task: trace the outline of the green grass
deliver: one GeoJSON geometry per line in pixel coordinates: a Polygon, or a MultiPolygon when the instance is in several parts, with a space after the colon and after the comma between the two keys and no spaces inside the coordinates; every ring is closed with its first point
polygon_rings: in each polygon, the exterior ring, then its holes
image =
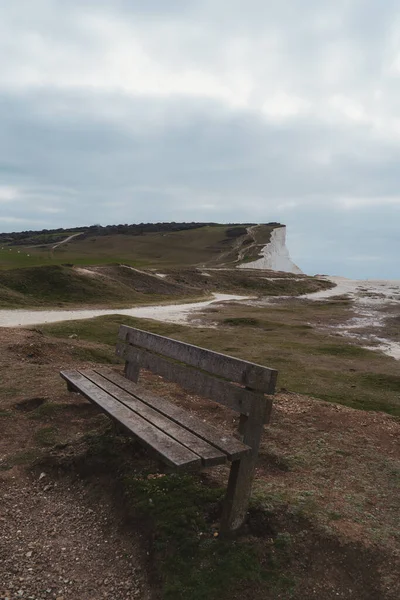
{"type": "Polygon", "coordinates": [[[123,307],[141,304],[157,303],[182,299],[196,299],[203,295],[203,290],[197,290],[171,282],[166,282],[142,273],[137,273],[119,266],[105,268],[96,276],[87,275],[67,266],[43,266],[34,268],[25,268],[0,271],[0,307],[7,308],[14,308],[18,306],[46,307],[75,306],[105,306],[123,307]]]}
{"type": "Polygon", "coordinates": [[[14,466],[30,466],[37,460],[42,456],[42,451],[38,449],[34,449],[30,449],[24,450],[18,452],[13,455],[8,457],[5,463],[3,463],[1,469],[6,470],[10,469],[14,466]]]}
{"type": "Polygon", "coordinates": [[[124,437],[107,433],[87,435],[88,453],[82,458],[87,473],[93,473],[93,465],[100,465],[105,472],[115,474],[114,489],[120,486],[130,518],[136,519],[151,538],[151,560],[160,585],[162,600],[225,600],[240,597],[240,590],[244,590],[253,597],[261,598],[274,590],[289,590],[294,582],[286,576],[287,545],[279,543],[285,536],[278,536],[276,548],[265,544],[264,540],[241,538],[235,541],[221,539],[216,535],[225,490],[203,481],[200,476],[185,474],[162,475],[150,473],[136,460],[133,472],[132,461],[132,450],[124,452],[124,445],[129,444],[124,437]]]}
{"type": "Polygon", "coordinates": [[[317,347],[313,349],[313,353],[327,355],[335,356],[368,358],[368,359],[373,360],[380,357],[375,351],[364,348],[354,345],[332,344],[327,345],[322,345],[317,347]]]}
{"type": "Polygon", "coordinates": [[[11,295],[15,295],[15,301],[19,295],[21,304],[53,305],[62,304],[96,303],[105,297],[107,301],[116,301],[121,300],[121,295],[111,286],[101,280],[85,277],[67,267],[52,266],[30,269],[0,271],[0,303],[6,304],[11,295]]]}
{"type": "MultiPolygon", "coordinates": [[[[72,335],[77,335],[78,339],[101,343],[114,347],[117,341],[118,329],[121,324],[125,324],[137,328],[145,328],[161,335],[172,336],[176,333],[184,331],[186,328],[179,325],[170,324],[154,321],[140,319],[116,314],[96,318],[42,325],[40,331],[51,336],[61,338],[68,338],[72,335]]],[[[88,349],[89,353],[92,350],[88,349]]]]}
{"type": "Polygon", "coordinates": [[[48,426],[40,429],[35,432],[34,437],[35,441],[39,446],[43,446],[45,447],[50,446],[54,446],[57,441],[57,433],[54,427],[48,426]]]}
{"type": "Polygon", "coordinates": [[[46,420],[56,416],[64,409],[63,405],[58,404],[51,402],[46,401],[36,409],[30,413],[28,418],[34,420],[46,420]]]}
{"type": "Polygon", "coordinates": [[[109,364],[116,364],[120,363],[120,359],[117,358],[113,349],[105,348],[89,348],[75,347],[72,353],[74,357],[84,361],[100,363],[109,364]]]}
{"type": "Polygon", "coordinates": [[[204,512],[216,495],[215,491],[202,485],[197,481],[188,477],[168,477],[150,482],[137,480],[131,486],[133,501],[140,513],[151,517],[156,535],[154,543],[162,579],[164,600],[216,600],[229,598],[236,590],[238,586],[251,588],[252,584],[267,589],[273,583],[279,583],[281,574],[275,565],[269,569],[262,565],[262,555],[260,548],[250,542],[241,541],[231,542],[215,539],[209,525],[204,517],[204,512]],[[149,504],[149,497],[154,501],[149,504]]]}
{"type": "Polygon", "coordinates": [[[288,313],[281,305],[265,308],[233,306],[221,312],[211,312],[210,321],[220,320],[218,328],[198,328],[114,315],[88,320],[47,325],[40,328],[47,335],[65,338],[74,333],[80,339],[110,345],[110,353],[114,351],[119,325],[124,324],[146,330],[278,369],[278,390],[281,388],[359,409],[384,411],[395,416],[400,416],[399,379],[396,361],[377,351],[357,347],[343,338],[323,333],[309,323],[321,319],[337,321],[340,316],[347,318],[349,307],[333,304],[329,313],[323,306],[304,306],[300,303],[288,313]],[[267,309],[268,319],[264,318],[267,309]]]}
{"type": "Polygon", "coordinates": [[[133,266],[160,266],[189,265],[218,260],[221,254],[234,244],[236,238],[231,238],[226,235],[227,229],[232,229],[224,225],[214,225],[186,231],[152,233],[134,236],[121,234],[102,236],[94,236],[83,239],[78,237],[52,251],[48,248],[41,248],[11,247],[11,253],[7,247],[0,252],[0,268],[13,268],[29,266],[50,265],[59,265],[65,263],[80,265],[123,263],[133,266]]]}
{"type": "Polygon", "coordinates": [[[227,318],[223,320],[224,325],[235,326],[248,326],[255,327],[260,326],[261,322],[257,319],[236,317],[237,318],[227,318]]]}
{"type": "Polygon", "coordinates": [[[400,393],[400,376],[381,373],[367,373],[363,375],[363,382],[366,387],[370,387],[375,390],[389,390],[396,393],[400,393]]]}

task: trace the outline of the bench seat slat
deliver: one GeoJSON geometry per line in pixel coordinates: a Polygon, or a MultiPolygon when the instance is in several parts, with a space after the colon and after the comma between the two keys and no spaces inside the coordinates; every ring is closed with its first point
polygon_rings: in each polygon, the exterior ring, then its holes
{"type": "Polygon", "coordinates": [[[139,415],[199,456],[204,466],[211,466],[225,463],[227,459],[227,455],[174,421],[141,400],[138,396],[134,396],[116,385],[107,379],[101,374],[97,373],[93,370],[78,371],[88,379],[126,406],[135,413],[139,415]]]}
{"type": "Polygon", "coordinates": [[[61,376],[77,391],[96,404],[108,415],[120,424],[132,435],[137,438],[146,446],[158,455],[165,462],[171,466],[178,468],[201,467],[201,462],[200,457],[156,427],[138,415],[132,413],[132,411],[120,402],[76,371],[61,371],[61,376]]]}
{"type": "Polygon", "coordinates": [[[204,422],[189,412],[170,402],[164,399],[159,398],[141,386],[108,369],[97,369],[96,367],[95,371],[122,389],[135,396],[179,424],[211,444],[226,454],[231,461],[236,460],[246,455],[251,451],[250,447],[244,444],[239,440],[229,435],[223,434],[216,428],[204,422]]]}
{"type": "Polygon", "coordinates": [[[265,393],[274,393],[277,376],[276,370],[213,351],[127,326],[121,325],[119,331],[119,338],[125,342],[144,349],[185,363],[215,375],[265,393]]]}

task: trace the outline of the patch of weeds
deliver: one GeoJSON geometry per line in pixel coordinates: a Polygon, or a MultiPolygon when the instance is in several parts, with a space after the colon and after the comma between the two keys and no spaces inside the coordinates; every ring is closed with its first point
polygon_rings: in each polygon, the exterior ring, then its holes
{"type": "Polygon", "coordinates": [[[1,470],[6,470],[18,465],[25,466],[29,466],[33,464],[41,455],[41,451],[37,449],[28,449],[16,453],[13,455],[7,458],[5,463],[2,463],[1,470]]]}
{"type": "Polygon", "coordinates": [[[349,299],[344,296],[335,296],[330,299],[331,300],[326,300],[319,304],[319,308],[324,309],[329,308],[333,306],[342,306],[347,307],[352,305],[352,300],[349,299]]]}
{"type": "Polygon", "coordinates": [[[389,390],[395,392],[400,392],[400,376],[381,373],[365,373],[361,378],[363,384],[367,387],[371,387],[378,390],[389,390]]]}
{"type": "Polygon", "coordinates": [[[40,429],[35,432],[34,437],[36,443],[42,446],[54,446],[56,442],[56,430],[52,427],[45,427],[40,429]]]}
{"type": "Polygon", "coordinates": [[[120,364],[120,358],[116,357],[114,352],[106,348],[105,349],[97,348],[88,348],[76,347],[73,351],[74,356],[82,360],[90,362],[104,363],[109,364],[120,364]]]}
{"type": "Polygon", "coordinates": [[[352,357],[371,358],[375,357],[379,358],[374,351],[363,348],[358,346],[352,345],[342,345],[328,344],[330,345],[319,346],[312,349],[312,353],[319,354],[335,356],[352,357]]]}
{"type": "Polygon", "coordinates": [[[87,444],[89,456],[100,456],[105,459],[116,457],[118,454],[118,440],[116,436],[114,436],[111,430],[111,426],[107,424],[107,430],[103,432],[90,432],[83,436],[87,444]]]}
{"type": "Polygon", "coordinates": [[[309,458],[303,454],[298,453],[289,456],[284,459],[287,465],[287,471],[295,470],[305,466],[309,464],[309,458]]]}
{"type": "Polygon", "coordinates": [[[287,505],[288,501],[288,497],[285,490],[281,490],[273,489],[264,485],[260,487],[256,485],[253,490],[250,502],[250,509],[257,511],[261,511],[266,514],[271,513],[280,508],[287,505]]]}
{"type": "Polygon", "coordinates": [[[150,477],[128,477],[125,481],[125,488],[135,511],[150,520],[154,532],[153,545],[155,553],[155,562],[159,568],[162,582],[164,600],[215,600],[230,598],[233,593],[245,585],[247,593],[254,585],[258,591],[289,585],[277,562],[264,560],[265,545],[244,540],[228,541],[215,538],[213,525],[224,491],[218,488],[211,488],[196,478],[188,475],[167,475],[150,477]]]}
{"type": "Polygon", "coordinates": [[[17,387],[5,387],[1,386],[1,391],[2,397],[9,397],[13,398],[14,397],[18,394],[19,390],[17,387]]]}
{"type": "Polygon", "coordinates": [[[4,410],[0,410],[0,418],[5,418],[13,416],[11,415],[13,414],[9,411],[4,410]]]}
{"type": "MultiPolygon", "coordinates": [[[[396,402],[391,402],[388,400],[381,400],[364,396],[355,397],[351,398],[350,395],[344,396],[337,392],[335,388],[333,388],[331,393],[318,392],[318,398],[330,402],[339,403],[355,409],[367,411],[380,411],[385,412],[397,418],[400,418],[400,405],[396,402]]],[[[311,398],[312,394],[310,394],[311,398]]]]}
{"type": "Polygon", "coordinates": [[[341,519],[342,518],[342,514],[336,511],[330,511],[328,514],[328,516],[329,520],[333,521],[337,521],[341,519]]]}
{"type": "Polygon", "coordinates": [[[336,449],[335,452],[337,454],[346,457],[351,456],[352,453],[349,451],[338,449],[336,449]]]}
{"type": "Polygon", "coordinates": [[[292,537],[289,532],[284,532],[282,533],[278,533],[274,541],[274,544],[276,548],[282,549],[286,549],[291,546],[293,542],[292,537]]]}
{"type": "Polygon", "coordinates": [[[309,518],[314,516],[318,511],[318,505],[314,497],[314,492],[310,490],[303,490],[294,500],[294,502],[291,508],[292,513],[302,517],[309,518]]]}
{"type": "Polygon", "coordinates": [[[291,470],[293,463],[288,457],[282,456],[277,453],[273,451],[265,451],[260,453],[259,458],[261,464],[266,466],[269,471],[276,471],[287,472],[291,470]]]}
{"type": "Polygon", "coordinates": [[[223,320],[223,324],[230,326],[244,326],[259,327],[261,324],[259,320],[258,319],[243,317],[238,317],[236,318],[227,318],[223,320]]]}
{"type": "Polygon", "coordinates": [[[139,328],[162,335],[168,336],[172,336],[177,333],[185,331],[185,327],[179,325],[163,323],[150,320],[140,319],[123,315],[113,314],[89,319],[48,324],[41,326],[42,331],[47,335],[55,337],[68,338],[72,335],[77,337],[81,340],[85,340],[98,343],[103,343],[115,347],[118,334],[118,329],[121,324],[139,328]]]}
{"type": "Polygon", "coordinates": [[[58,414],[63,408],[63,406],[59,404],[48,402],[46,402],[41,405],[29,415],[29,418],[35,420],[40,420],[50,418],[58,414]]]}

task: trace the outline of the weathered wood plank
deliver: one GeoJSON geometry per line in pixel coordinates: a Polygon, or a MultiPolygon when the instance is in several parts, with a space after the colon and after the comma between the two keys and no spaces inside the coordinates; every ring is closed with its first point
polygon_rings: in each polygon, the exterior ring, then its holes
{"type": "Polygon", "coordinates": [[[137,347],[117,343],[117,355],[127,360],[132,360],[136,363],[139,362],[142,367],[177,383],[189,391],[211,399],[224,405],[239,413],[248,415],[254,403],[265,407],[272,406],[272,399],[245,389],[183,364],[167,360],[160,356],[137,347]]]}
{"type": "Polygon", "coordinates": [[[148,405],[142,401],[137,397],[122,389],[99,374],[92,370],[79,371],[85,377],[122,403],[137,414],[189,449],[200,457],[204,466],[211,466],[225,463],[227,459],[227,455],[194,434],[190,431],[148,405]]]}
{"type": "Polygon", "coordinates": [[[135,382],[137,382],[139,378],[140,370],[140,365],[136,364],[137,363],[127,361],[125,364],[125,370],[124,368],[125,375],[127,378],[135,382]]]}
{"type": "Polygon", "coordinates": [[[204,422],[194,415],[187,411],[164,399],[161,399],[139,385],[128,380],[124,377],[108,369],[97,369],[96,367],[95,371],[122,389],[135,396],[176,422],[222,451],[227,454],[229,460],[236,460],[250,453],[250,448],[239,440],[229,435],[222,433],[214,427],[204,422]]]}
{"type": "Polygon", "coordinates": [[[119,332],[119,338],[125,342],[185,363],[231,381],[241,384],[250,388],[270,394],[274,394],[277,375],[277,371],[269,368],[219,353],[189,344],[123,325],[121,325],[119,332]]]}
{"type": "Polygon", "coordinates": [[[192,452],[165,433],[141,417],[134,413],[120,402],[76,371],[61,371],[60,375],[72,386],[79,392],[102,409],[109,416],[124,427],[128,433],[141,441],[144,445],[155,453],[159,457],[168,464],[177,468],[200,467],[201,463],[200,457],[192,452]]]}
{"type": "Polygon", "coordinates": [[[240,460],[232,462],[221,522],[221,532],[224,536],[239,531],[245,521],[249,504],[260,442],[263,431],[263,422],[265,418],[262,407],[254,405],[252,411],[248,417],[241,415],[240,430],[243,434],[243,442],[247,444],[251,447],[251,452],[240,460]]]}

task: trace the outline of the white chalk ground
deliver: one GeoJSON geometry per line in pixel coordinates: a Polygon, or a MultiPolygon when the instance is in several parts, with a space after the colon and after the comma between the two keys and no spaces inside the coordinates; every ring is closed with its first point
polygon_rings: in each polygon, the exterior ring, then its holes
{"type": "Polygon", "coordinates": [[[169,305],[165,305],[138,307],[127,309],[105,309],[61,310],[0,310],[0,327],[15,327],[36,325],[66,321],[86,319],[104,315],[117,314],[172,323],[185,324],[190,320],[191,324],[201,326],[201,323],[193,322],[191,318],[197,313],[214,303],[235,300],[248,300],[249,297],[225,294],[214,294],[212,299],[203,302],[169,305]]]}
{"type": "Polygon", "coordinates": [[[344,295],[348,296],[354,303],[355,309],[358,315],[345,324],[334,326],[344,335],[354,338],[359,341],[374,342],[378,344],[377,348],[395,359],[400,360],[400,343],[383,338],[379,334],[379,330],[384,324],[385,319],[388,315],[381,311],[386,306],[397,306],[400,314],[400,280],[352,280],[340,277],[324,277],[336,284],[334,288],[302,296],[300,297],[316,301],[344,295]],[[356,331],[365,328],[374,329],[375,333],[364,334],[356,331]]]}
{"type": "Polygon", "coordinates": [[[294,264],[290,257],[289,252],[286,246],[286,227],[280,227],[273,230],[270,242],[267,244],[260,250],[262,257],[252,262],[243,263],[237,266],[241,269],[250,269],[271,270],[280,271],[298,274],[302,274],[301,268],[294,264]]]}

